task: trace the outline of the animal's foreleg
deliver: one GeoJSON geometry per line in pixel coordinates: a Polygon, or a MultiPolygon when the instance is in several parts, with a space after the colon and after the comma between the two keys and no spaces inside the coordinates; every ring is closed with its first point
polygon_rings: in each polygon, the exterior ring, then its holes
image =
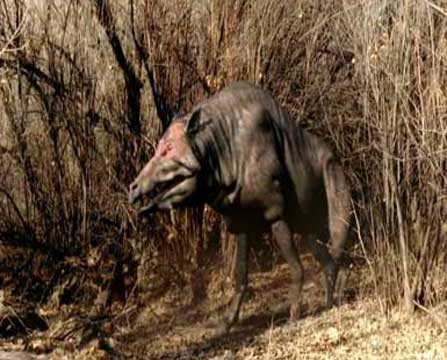
{"type": "Polygon", "coordinates": [[[290,298],[291,303],[290,316],[292,320],[298,318],[300,314],[300,298],[303,285],[304,273],[303,267],[293,242],[291,230],[285,222],[281,220],[272,225],[272,232],[280,248],[282,254],[290,266],[292,281],[290,298]]]}
{"type": "Polygon", "coordinates": [[[307,237],[307,242],[308,246],[315,258],[321,265],[324,271],[326,280],[326,303],[328,308],[332,307],[334,302],[334,290],[338,272],[338,266],[337,264],[329,253],[328,249],[326,244],[328,235],[324,236],[324,235],[319,236],[315,234],[312,234],[307,237]]]}
{"type": "Polygon", "coordinates": [[[236,237],[237,242],[236,257],[234,272],[234,281],[235,293],[232,300],[227,314],[224,319],[219,332],[225,333],[238,321],[241,306],[243,301],[246,296],[248,289],[248,259],[249,239],[249,235],[245,234],[238,234],[236,237]]]}

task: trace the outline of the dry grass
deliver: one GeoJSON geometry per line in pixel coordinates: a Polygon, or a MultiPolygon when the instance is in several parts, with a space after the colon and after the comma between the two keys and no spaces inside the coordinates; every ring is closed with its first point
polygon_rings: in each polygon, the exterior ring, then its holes
{"type": "Polygon", "coordinates": [[[447,354],[447,333],[436,325],[425,315],[412,317],[397,311],[393,310],[387,319],[383,317],[377,305],[368,301],[361,301],[351,305],[345,305],[322,316],[306,318],[297,325],[281,328],[273,328],[257,340],[261,343],[248,347],[237,353],[237,358],[246,359],[395,359],[444,359],[447,354]]]}

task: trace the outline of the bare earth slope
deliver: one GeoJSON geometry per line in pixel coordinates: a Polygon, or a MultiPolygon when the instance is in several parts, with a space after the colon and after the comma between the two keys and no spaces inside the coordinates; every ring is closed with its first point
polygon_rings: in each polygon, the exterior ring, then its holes
{"type": "MultiPolygon", "coordinates": [[[[252,294],[243,310],[241,323],[227,336],[215,339],[209,326],[209,314],[217,315],[229,295],[224,289],[228,288],[221,280],[220,285],[209,289],[209,299],[194,307],[180,294],[169,294],[141,308],[127,325],[116,326],[108,342],[114,351],[104,351],[96,340],[80,350],[73,351],[68,347],[56,349],[49,354],[33,355],[38,359],[218,359],[224,360],[239,359],[413,359],[427,360],[447,358],[447,333],[445,323],[445,309],[433,310],[430,315],[421,311],[409,317],[396,309],[385,315],[375,297],[363,288],[359,289],[360,279],[369,277],[364,273],[350,276],[344,304],[328,311],[323,309],[322,279],[316,276],[305,285],[303,313],[301,319],[294,323],[288,323],[286,304],[289,272],[286,265],[278,265],[273,271],[253,274],[251,278],[252,294]]],[[[22,345],[0,341],[0,350],[22,350],[22,345]]],[[[306,269],[313,269],[308,263],[306,269]]]]}
{"type": "MultiPolygon", "coordinates": [[[[380,304],[371,295],[356,299],[352,292],[352,288],[347,290],[348,300],[343,305],[327,311],[322,308],[323,302],[322,286],[317,282],[308,282],[304,294],[304,311],[300,320],[292,324],[288,323],[286,306],[288,277],[288,267],[282,264],[272,272],[254,274],[251,281],[253,288],[252,296],[244,308],[241,322],[227,337],[215,339],[206,325],[206,311],[217,311],[216,307],[208,305],[208,309],[195,309],[189,311],[185,308],[178,309],[177,319],[156,332],[157,324],[161,325],[163,316],[156,321],[153,314],[139,319],[146,324],[126,334],[120,340],[133,339],[122,349],[129,354],[134,353],[146,354],[146,358],[179,359],[343,359],[447,359],[447,334],[445,326],[434,318],[422,312],[409,316],[396,309],[386,316],[380,311],[380,304]],[[149,330],[146,334],[143,329],[149,330]]],[[[351,286],[360,279],[349,280],[351,286]]]]}

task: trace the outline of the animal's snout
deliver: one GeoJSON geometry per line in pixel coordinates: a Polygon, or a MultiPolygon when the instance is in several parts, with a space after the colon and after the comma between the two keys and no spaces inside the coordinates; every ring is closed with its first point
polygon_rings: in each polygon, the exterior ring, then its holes
{"type": "Polygon", "coordinates": [[[131,184],[129,188],[129,203],[132,204],[134,203],[139,196],[140,191],[139,190],[139,186],[137,182],[135,182],[131,184]]]}

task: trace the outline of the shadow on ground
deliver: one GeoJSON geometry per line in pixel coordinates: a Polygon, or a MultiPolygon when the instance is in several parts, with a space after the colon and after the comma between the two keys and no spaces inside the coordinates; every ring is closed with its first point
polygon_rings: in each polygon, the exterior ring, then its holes
{"type": "MultiPolygon", "coordinates": [[[[226,350],[230,350],[230,352],[235,353],[240,349],[247,346],[254,341],[256,337],[264,333],[273,327],[278,327],[290,325],[288,307],[284,305],[279,309],[273,312],[267,312],[250,316],[242,320],[231,330],[229,334],[222,336],[211,336],[198,340],[192,341],[187,344],[187,348],[168,351],[152,358],[155,359],[189,359],[208,358],[213,356],[217,356],[226,350]]],[[[313,316],[317,316],[323,312],[325,308],[312,309],[312,312],[305,311],[302,317],[313,316]]],[[[208,327],[209,333],[212,334],[214,328],[208,327]]]]}
{"type": "MultiPolygon", "coordinates": [[[[289,286],[288,271],[287,267],[281,267],[279,271],[268,274],[258,274],[251,279],[252,295],[243,305],[242,318],[232,329],[229,334],[222,336],[214,336],[214,327],[210,325],[209,315],[223,314],[225,306],[221,305],[227,300],[220,298],[193,305],[187,304],[181,306],[175,306],[175,301],[171,303],[172,307],[161,316],[154,316],[155,312],[117,340],[121,345],[123,352],[133,359],[224,359],[226,351],[236,355],[242,349],[263,341],[268,342],[268,337],[261,336],[273,328],[286,327],[290,324],[289,320],[288,292],[289,286]]],[[[318,317],[325,311],[324,302],[324,290],[321,284],[309,286],[304,292],[301,319],[312,317],[318,317]]],[[[343,303],[356,301],[356,290],[350,289],[344,296],[343,303]]]]}

